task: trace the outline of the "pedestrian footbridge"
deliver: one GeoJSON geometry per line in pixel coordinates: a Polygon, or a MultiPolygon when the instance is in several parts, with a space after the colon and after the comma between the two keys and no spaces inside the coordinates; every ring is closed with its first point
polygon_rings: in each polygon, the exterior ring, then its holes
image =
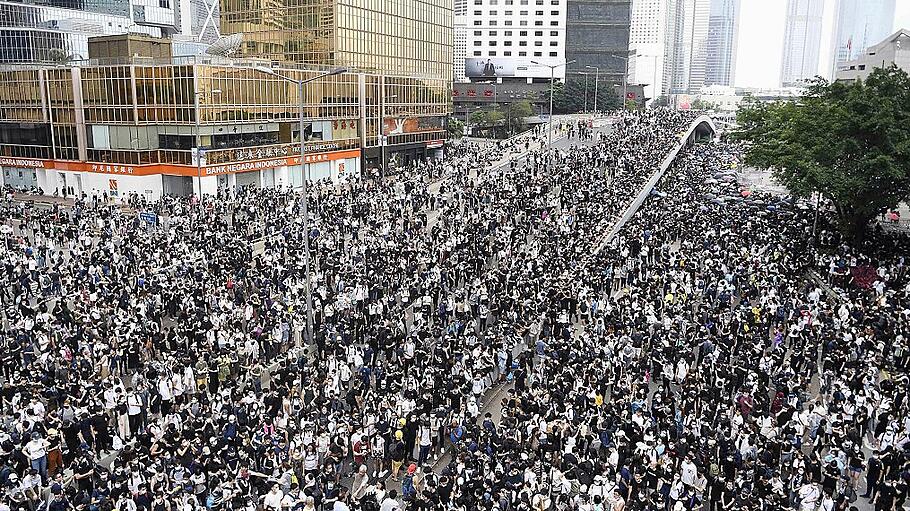
{"type": "Polygon", "coordinates": [[[694,120],[685,131],[681,132],[677,143],[660,165],[648,180],[634,199],[616,221],[603,243],[595,253],[602,251],[614,238],[627,222],[637,211],[647,198],[655,186],[683,149],[689,147],[699,141],[717,137],[720,131],[712,118],[703,114],[694,120]]]}

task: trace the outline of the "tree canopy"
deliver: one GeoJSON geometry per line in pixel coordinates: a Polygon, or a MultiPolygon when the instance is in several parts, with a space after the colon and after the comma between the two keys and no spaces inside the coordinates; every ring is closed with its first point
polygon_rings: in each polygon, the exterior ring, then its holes
{"type": "MultiPolygon", "coordinates": [[[[585,81],[584,76],[570,75],[564,83],[557,83],[554,88],[554,95],[553,110],[555,114],[568,114],[581,113],[585,111],[585,81]]],[[[617,110],[621,108],[622,102],[620,98],[616,96],[612,84],[604,79],[600,80],[599,86],[595,87],[595,77],[589,75],[588,80],[587,107],[588,111],[593,111],[595,104],[595,89],[597,89],[597,109],[601,111],[617,110]]],[[[544,94],[544,100],[548,99],[549,89],[544,94]]]]}
{"type": "Polygon", "coordinates": [[[837,223],[842,233],[856,244],[862,241],[869,223],[878,215],[910,197],[910,75],[894,66],[876,70],[864,81],[830,83],[817,78],[798,100],[769,103],[749,101],[739,110],[738,119],[740,126],[734,137],[747,142],[746,163],[761,168],[770,168],[775,178],[795,195],[806,197],[817,192],[836,209],[837,223]]]}

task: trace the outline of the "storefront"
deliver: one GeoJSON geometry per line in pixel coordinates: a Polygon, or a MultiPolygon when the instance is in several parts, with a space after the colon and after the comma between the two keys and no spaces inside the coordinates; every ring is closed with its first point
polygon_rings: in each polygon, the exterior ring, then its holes
{"type": "Polygon", "coordinates": [[[182,165],[112,165],[96,163],[70,162],[47,160],[0,158],[3,180],[0,184],[23,190],[38,187],[44,189],[46,194],[104,196],[116,198],[136,193],[154,201],[164,195],[187,196],[197,192],[201,180],[202,193],[214,194],[221,190],[237,190],[245,187],[299,189],[303,186],[305,171],[309,173],[310,181],[328,179],[336,183],[359,178],[361,149],[306,154],[303,171],[299,156],[202,166],[200,176],[197,167],[182,165]]]}

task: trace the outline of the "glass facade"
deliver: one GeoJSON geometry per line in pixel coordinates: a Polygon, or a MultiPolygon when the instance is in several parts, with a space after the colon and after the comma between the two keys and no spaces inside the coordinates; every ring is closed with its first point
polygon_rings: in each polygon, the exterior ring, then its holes
{"type": "Polygon", "coordinates": [[[145,34],[156,37],[161,37],[161,29],[154,27],[135,24],[129,13],[129,1],[113,0],[109,2],[101,0],[31,0],[27,2],[0,1],[0,63],[45,62],[60,62],[88,58],[88,38],[92,36],[123,34],[128,32],[145,34]]]}
{"type": "Polygon", "coordinates": [[[223,35],[243,33],[245,38],[240,52],[245,56],[329,66],[343,66],[360,70],[398,74],[417,74],[447,80],[452,78],[453,22],[452,0],[221,0],[221,26],[223,35]]]}
{"type": "Polygon", "coordinates": [[[567,4],[566,29],[566,61],[575,61],[571,67],[575,69],[583,69],[587,66],[598,67],[601,79],[620,83],[627,67],[631,20],[631,0],[569,0],[567,4]]]}
{"type": "MultiPolygon", "coordinates": [[[[35,67],[11,66],[0,69],[0,156],[6,157],[123,164],[128,165],[161,164],[190,165],[197,138],[209,153],[208,163],[227,163],[274,156],[294,156],[300,140],[298,85],[252,67],[254,62],[232,62],[221,65],[199,63],[196,58],[178,58],[160,62],[144,59],[109,65],[90,63],[73,67],[35,67]]],[[[449,110],[448,83],[443,80],[351,72],[319,79],[306,85],[304,102],[305,138],[315,151],[350,150],[378,145],[380,132],[390,136],[390,144],[424,143],[445,138],[443,119],[449,110]]],[[[320,70],[289,68],[275,71],[294,80],[313,78],[320,70]]]]}

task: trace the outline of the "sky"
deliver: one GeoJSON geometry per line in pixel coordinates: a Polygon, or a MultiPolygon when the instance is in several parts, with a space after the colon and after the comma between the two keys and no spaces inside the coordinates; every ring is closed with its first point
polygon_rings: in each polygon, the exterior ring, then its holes
{"type": "MultiPolygon", "coordinates": [[[[742,0],[735,83],[736,87],[778,88],[783,47],[785,18],[787,0],[742,0]]],[[[826,75],[829,71],[835,4],[836,0],[825,0],[825,10],[822,32],[819,74],[826,75]]],[[[900,28],[910,28],[910,0],[897,0],[896,5],[894,32],[900,28]]]]}

